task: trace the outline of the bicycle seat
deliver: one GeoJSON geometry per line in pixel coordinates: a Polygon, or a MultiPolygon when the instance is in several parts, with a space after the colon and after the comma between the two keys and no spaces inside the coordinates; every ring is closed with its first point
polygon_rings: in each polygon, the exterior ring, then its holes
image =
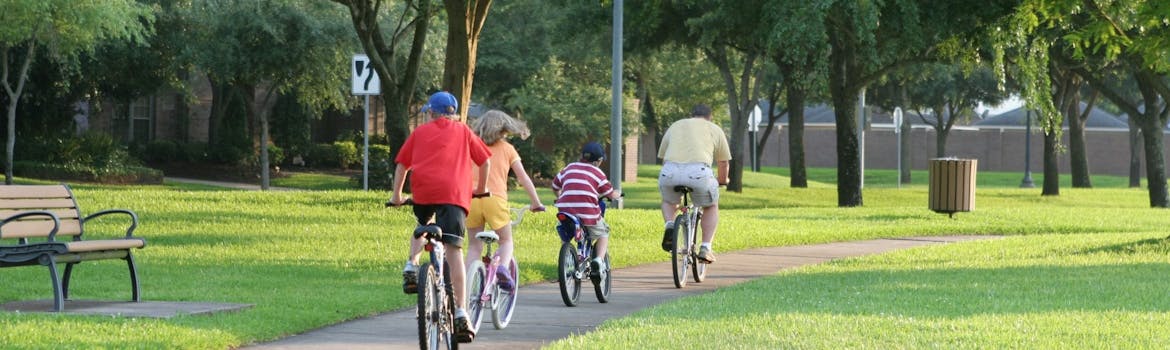
{"type": "Polygon", "coordinates": [[[441,239],[442,235],[442,231],[440,227],[436,225],[424,225],[416,228],[413,235],[414,238],[441,239]]]}
{"type": "Polygon", "coordinates": [[[673,188],[675,192],[678,192],[686,194],[686,193],[693,192],[693,191],[694,190],[687,186],[683,185],[678,185],[673,188]]]}
{"type": "Polygon", "coordinates": [[[500,239],[499,235],[493,231],[489,230],[487,231],[483,231],[476,234],[476,238],[489,244],[496,242],[500,239]]]}

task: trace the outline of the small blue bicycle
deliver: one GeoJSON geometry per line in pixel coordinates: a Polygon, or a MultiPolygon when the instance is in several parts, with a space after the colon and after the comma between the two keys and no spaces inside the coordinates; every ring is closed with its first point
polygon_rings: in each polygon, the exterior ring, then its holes
{"type": "MultiPolygon", "coordinates": [[[[558,282],[563,302],[570,307],[577,305],[581,290],[581,280],[587,276],[591,279],[598,302],[607,303],[612,289],[612,279],[610,268],[610,257],[608,253],[603,259],[604,265],[603,270],[592,274],[590,260],[594,259],[595,238],[581,224],[579,219],[571,214],[563,212],[557,212],[557,219],[559,223],[556,228],[563,242],[558,257],[558,282]]],[[[599,201],[603,217],[605,212],[605,201],[599,201]]]]}

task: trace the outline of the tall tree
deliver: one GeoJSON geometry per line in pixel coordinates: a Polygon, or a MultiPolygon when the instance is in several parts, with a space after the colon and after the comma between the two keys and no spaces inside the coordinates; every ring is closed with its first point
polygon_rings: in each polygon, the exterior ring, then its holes
{"type": "Polygon", "coordinates": [[[884,2],[853,1],[829,1],[813,2],[807,5],[828,7],[823,19],[829,40],[829,89],[835,110],[837,147],[838,205],[843,207],[862,206],[860,152],[857,128],[858,122],[855,106],[859,96],[865,87],[893,69],[909,63],[930,59],[951,58],[973,53],[965,48],[983,37],[992,21],[1008,13],[1015,1],[1003,0],[986,2],[910,0],[884,2]]]}
{"type": "Polygon", "coordinates": [[[1048,48],[1052,43],[1034,34],[1054,28],[1063,31],[1058,43],[1071,47],[1071,57],[1078,64],[1073,70],[1139,125],[1144,143],[1150,206],[1162,208],[1170,206],[1170,197],[1167,192],[1162,132],[1170,113],[1164,101],[1170,100],[1170,89],[1166,76],[1170,69],[1170,24],[1165,21],[1170,13],[1170,6],[1165,1],[1141,0],[1118,2],[1103,2],[1088,0],[1024,0],[1010,19],[1008,28],[1000,40],[1015,49],[1016,63],[1023,73],[1025,97],[1030,107],[1039,110],[1044,119],[1055,120],[1060,111],[1054,102],[1048,75],[1043,73],[1048,67],[1048,48]],[[1109,87],[1105,80],[1112,74],[1132,77],[1142,97],[1138,100],[1126,98],[1125,94],[1109,87]]]}
{"type": "Polygon", "coordinates": [[[29,69],[34,63],[41,48],[46,47],[51,54],[47,58],[58,62],[75,63],[78,54],[91,52],[97,44],[106,40],[127,40],[142,42],[147,34],[146,25],[154,19],[150,8],[133,0],[101,0],[85,1],[63,0],[15,0],[7,2],[0,12],[0,76],[7,98],[7,136],[5,166],[5,184],[13,184],[12,161],[15,150],[17,106],[23,93],[29,69]]]}
{"type": "Polygon", "coordinates": [[[299,1],[266,2],[234,0],[207,0],[191,8],[190,15],[199,19],[202,30],[194,41],[197,48],[196,63],[214,79],[243,88],[245,105],[251,118],[257,125],[250,128],[258,158],[262,189],[267,189],[269,184],[269,115],[279,94],[296,91],[298,100],[305,106],[319,110],[329,107],[342,107],[346,102],[340,88],[349,71],[336,68],[349,66],[349,46],[337,39],[348,37],[348,29],[337,24],[342,17],[340,13],[317,2],[299,1]]]}
{"type": "Polygon", "coordinates": [[[470,103],[480,37],[492,2],[491,0],[444,0],[448,23],[446,51],[441,86],[459,99],[460,105],[464,106],[460,111],[460,119],[466,121],[468,107],[470,103]]]}
{"type": "MultiPolygon", "coordinates": [[[[807,6],[796,6],[792,3],[780,1],[771,1],[766,4],[764,19],[767,33],[768,53],[770,61],[780,71],[780,79],[786,99],[785,104],[788,117],[790,187],[807,188],[807,172],[805,160],[804,136],[804,112],[807,99],[823,89],[826,79],[826,61],[822,59],[828,53],[827,38],[823,21],[817,20],[824,17],[823,7],[807,6]]],[[[777,104],[774,99],[772,105],[777,104]]]]}
{"type": "Polygon", "coordinates": [[[405,0],[388,5],[385,0],[332,0],[345,6],[349,12],[353,28],[363,49],[369,57],[382,83],[382,94],[386,110],[385,129],[388,135],[392,160],[409,134],[410,105],[414,98],[422,92],[416,90],[425,53],[430,22],[435,13],[430,0],[405,0]]]}

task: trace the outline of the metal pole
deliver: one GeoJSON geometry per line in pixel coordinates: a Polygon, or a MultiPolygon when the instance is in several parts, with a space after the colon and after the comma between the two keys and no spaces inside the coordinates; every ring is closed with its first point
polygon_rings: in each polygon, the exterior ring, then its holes
{"type": "Polygon", "coordinates": [[[1030,146],[1031,124],[1031,110],[1026,110],[1026,123],[1025,146],[1025,166],[1024,177],[1020,185],[1021,188],[1031,188],[1035,187],[1034,183],[1031,177],[1030,170],[1030,146]]]}
{"type": "MultiPolygon", "coordinates": [[[[623,53],[622,49],[623,37],[623,0],[615,0],[613,4],[612,55],[612,102],[610,128],[611,146],[610,168],[611,180],[614,190],[621,192],[621,184],[624,179],[622,168],[622,125],[622,75],[623,53]]],[[[624,204],[618,200],[618,208],[622,208],[624,204]]]]}
{"type": "Polygon", "coordinates": [[[750,143],[749,147],[750,151],[750,166],[752,171],[758,171],[757,166],[757,160],[756,137],[756,131],[749,131],[750,139],[750,143]]]}
{"type": "Polygon", "coordinates": [[[369,158],[369,126],[368,128],[369,120],[369,95],[364,95],[364,102],[363,127],[363,162],[362,185],[364,191],[368,190],[369,158]]]}
{"type": "Polygon", "coordinates": [[[859,187],[864,189],[864,182],[865,164],[864,160],[865,156],[865,125],[866,121],[865,110],[865,97],[866,89],[862,88],[859,93],[857,109],[857,131],[859,155],[859,170],[860,172],[859,187]]]}
{"type": "Polygon", "coordinates": [[[897,188],[901,188],[902,159],[901,152],[902,147],[901,142],[902,138],[902,134],[900,131],[901,126],[900,124],[901,120],[899,120],[899,123],[895,123],[894,127],[894,131],[896,136],[897,164],[897,173],[896,178],[897,188]]]}

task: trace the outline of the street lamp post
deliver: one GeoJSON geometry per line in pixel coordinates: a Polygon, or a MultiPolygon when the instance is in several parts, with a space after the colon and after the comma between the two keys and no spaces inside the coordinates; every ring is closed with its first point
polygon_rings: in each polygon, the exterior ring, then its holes
{"type": "Polygon", "coordinates": [[[1034,188],[1035,186],[1030,174],[1030,146],[1031,124],[1031,111],[1026,109],[1026,122],[1025,145],[1025,165],[1024,176],[1020,185],[1021,188],[1034,188]]]}

